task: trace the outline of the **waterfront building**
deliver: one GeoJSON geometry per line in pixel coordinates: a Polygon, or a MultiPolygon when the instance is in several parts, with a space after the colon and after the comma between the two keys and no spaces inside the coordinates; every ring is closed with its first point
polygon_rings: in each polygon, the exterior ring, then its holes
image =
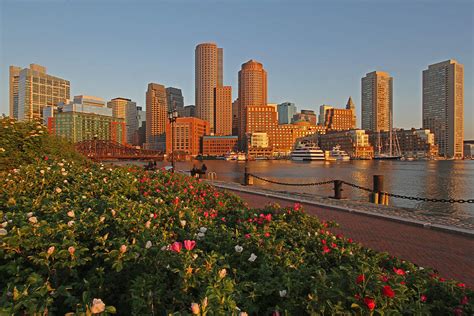
{"type": "Polygon", "coordinates": [[[248,105],[246,108],[246,127],[245,134],[249,135],[256,132],[268,132],[277,127],[278,123],[277,112],[274,106],[268,105],[248,105]]]}
{"type": "Polygon", "coordinates": [[[468,140],[464,141],[464,158],[469,159],[474,159],[474,140],[468,140]]]}
{"type": "Polygon", "coordinates": [[[278,120],[279,124],[290,124],[293,117],[297,112],[297,109],[294,103],[288,102],[283,102],[285,103],[278,104],[278,120]]]}
{"type": "Polygon", "coordinates": [[[324,104],[320,106],[320,110],[318,120],[318,125],[325,125],[326,113],[327,110],[334,108],[330,105],[326,105],[324,104]]]}
{"type": "Polygon", "coordinates": [[[423,115],[423,128],[429,129],[435,134],[435,140],[439,147],[439,154],[446,157],[461,159],[463,158],[464,118],[464,66],[455,60],[448,60],[435,64],[429,65],[427,69],[423,71],[423,95],[422,99],[423,115]]]}
{"type": "Polygon", "coordinates": [[[239,114],[239,110],[238,97],[232,104],[232,135],[238,135],[239,127],[239,118],[240,120],[239,114]]]}
{"type": "Polygon", "coordinates": [[[166,125],[166,143],[166,153],[169,154],[173,153],[177,155],[195,156],[200,154],[202,137],[209,134],[209,122],[193,117],[178,117],[173,124],[173,132],[171,129],[171,125],[168,121],[166,125]],[[173,136],[173,141],[171,145],[171,139],[173,136]]]}
{"type": "Polygon", "coordinates": [[[318,141],[320,148],[326,151],[331,151],[335,146],[340,146],[340,149],[344,151],[353,159],[372,159],[374,156],[374,150],[373,146],[369,143],[369,135],[365,130],[357,129],[342,131],[329,131],[324,134],[318,134],[318,141]]]}
{"type": "Polygon", "coordinates": [[[206,121],[210,124],[210,129],[211,133],[215,133],[215,88],[223,85],[223,49],[217,47],[216,43],[203,43],[196,46],[195,51],[195,95],[196,117],[206,121]]]}
{"type": "Polygon", "coordinates": [[[351,98],[349,98],[348,102],[345,109],[339,109],[333,108],[325,109],[324,114],[325,112],[324,126],[329,130],[344,130],[355,129],[356,127],[355,107],[353,102],[351,98]]]}
{"type": "Polygon", "coordinates": [[[57,106],[47,106],[43,108],[43,119],[50,133],[65,138],[74,143],[86,140],[110,140],[118,142],[122,144],[126,144],[126,134],[125,119],[113,117],[112,109],[106,107],[104,100],[96,97],[86,96],[76,96],[72,102],[65,103],[61,103],[57,106]]]}
{"type": "MultiPolygon", "coordinates": [[[[408,130],[400,129],[393,130],[391,138],[395,140],[394,145],[399,150],[401,155],[405,157],[424,158],[432,159],[438,156],[438,147],[436,143],[434,134],[428,129],[413,129],[408,130]]],[[[379,142],[382,147],[388,147],[390,140],[390,132],[384,132],[376,133],[374,132],[369,132],[370,143],[375,147],[379,142]]]]}
{"type": "Polygon", "coordinates": [[[183,97],[181,89],[176,88],[172,87],[167,87],[166,90],[168,107],[168,111],[175,110],[173,109],[177,110],[178,114],[180,117],[184,116],[184,97],[183,97]]]}
{"type": "Polygon", "coordinates": [[[250,140],[249,147],[252,148],[268,148],[269,146],[269,138],[267,133],[265,132],[255,132],[250,134],[250,140]]]}
{"type": "Polygon", "coordinates": [[[324,126],[312,125],[308,122],[304,121],[302,121],[292,124],[285,124],[279,125],[275,128],[269,131],[269,137],[270,145],[273,149],[273,154],[279,156],[286,156],[290,154],[294,147],[298,139],[308,136],[313,135],[317,135],[320,133],[325,133],[325,129],[324,126]]]}
{"type": "Polygon", "coordinates": [[[184,107],[183,114],[182,116],[185,117],[194,117],[196,116],[195,111],[195,105],[188,105],[184,107]]]}
{"type": "Polygon", "coordinates": [[[387,72],[376,71],[366,74],[366,77],[362,78],[361,90],[362,125],[362,129],[375,132],[382,131],[389,131],[393,125],[393,79],[387,72]]]}
{"type": "Polygon", "coordinates": [[[215,88],[215,120],[214,124],[215,128],[214,134],[217,135],[224,135],[222,136],[232,135],[232,90],[230,86],[219,86],[215,88]]]}
{"type": "Polygon", "coordinates": [[[166,91],[164,85],[153,83],[148,84],[148,89],[146,93],[146,142],[144,145],[145,149],[159,150],[164,151],[166,148],[166,125],[168,121],[167,115],[168,109],[166,91]]]}
{"type": "Polygon", "coordinates": [[[236,152],[238,149],[238,136],[211,136],[207,135],[202,137],[202,154],[205,156],[223,156],[227,153],[232,152],[236,152]]]}
{"type": "MultiPolygon", "coordinates": [[[[240,148],[244,149],[247,142],[246,134],[252,132],[252,128],[248,126],[247,119],[249,117],[247,113],[250,106],[255,107],[267,107],[267,74],[262,64],[254,60],[249,60],[249,61],[241,65],[241,69],[238,74],[238,89],[239,125],[238,132],[240,148]]],[[[265,108],[261,111],[267,111],[265,108]]],[[[277,117],[275,112],[274,116],[277,117]]]]}
{"type": "Polygon", "coordinates": [[[303,121],[308,122],[312,125],[316,125],[317,121],[317,118],[315,112],[312,110],[301,110],[301,112],[300,113],[296,113],[293,117],[293,123],[299,122],[303,121]]]}
{"type": "Polygon", "coordinates": [[[139,127],[138,111],[137,110],[136,102],[134,102],[130,99],[119,97],[112,99],[107,103],[107,107],[111,108],[114,117],[121,118],[125,120],[126,128],[126,139],[128,144],[133,144],[134,135],[135,135],[139,127]]]}
{"type": "Polygon", "coordinates": [[[46,67],[35,64],[30,64],[30,67],[21,69],[20,67],[10,66],[9,84],[10,86],[9,90],[10,94],[9,98],[10,104],[10,117],[20,120],[29,120],[42,117],[43,108],[47,106],[54,106],[62,102],[67,102],[70,98],[70,82],[64,79],[47,74],[46,67]]]}

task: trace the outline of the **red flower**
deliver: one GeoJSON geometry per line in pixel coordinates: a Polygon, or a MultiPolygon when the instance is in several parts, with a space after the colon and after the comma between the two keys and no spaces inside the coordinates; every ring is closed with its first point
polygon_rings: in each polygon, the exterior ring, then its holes
{"type": "Polygon", "coordinates": [[[347,241],[350,243],[354,242],[353,241],[352,238],[349,238],[347,241]]]}
{"type": "Polygon", "coordinates": [[[444,278],[439,278],[439,281],[442,282],[446,281],[446,279],[444,278]]]}
{"type": "Polygon", "coordinates": [[[179,197],[176,197],[173,201],[172,203],[176,206],[179,204],[179,197]]]}
{"type": "Polygon", "coordinates": [[[356,279],[356,283],[359,284],[365,281],[365,276],[364,274],[360,274],[356,279]]]}
{"type": "Polygon", "coordinates": [[[457,286],[461,288],[465,288],[467,286],[463,283],[458,283],[457,286]]]}
{"type": "Polygon", "coordinates": [[[47,161],[49,159],[48,156],[44,156],[44,160],[47,161]]]}
{"type": "Polygon", "coordinates": [[[267,214],[265,217],[265,218],[269,223],[272,219],[272,214],[267,214]]]}
{"type": "Polygon", "coordinates": [[[204,214],[205,217],[208,217],[209,216],[209,212],[207,211],[205,211],[204,214]]]}
{"type": "Polygon", "coordinates": [[[301,204],[299,203],[295,203],[293,208],[296,212],[297,211],[301,208],[301,204]]]}
{"type": "Polygon", "coordinates": [[[383,287],[382,291],[383,295],[387,297],[392,298],[396,295],[395,294],[391,287],[388,285],[387,285],[383,287]]]}
{"type": "Polygon", "coordinates": [[[427,298],[427,296],[423,294],[420,296],[420,301],[422,302],[426,302],[427,298]]]}
{"type": "Polygon", "coordinates": [[[400,283],[401,285],[405,285],[407,283],[405,281],[401,281],[400,283]]]}
{"type": "Polygon", "coordinates": [[[357,292],[354,296],[355,299],[359,300],[360,298],[360,296],[357,292]]]}
{"type": "Polygon", "coordinates": [[[270,237],[270,233],[268,232],[267,232],[263,235],[266,237],[270,237]]]}
{"type": "Polygon", "coordinates": [[[370,310],[372,311],[375,307],[376,306],[375,301],[374,299],[367,297],[365,297],[364,300],[364,302],[369,309],[370,310]]]}
{"type": "Polygon", "coordinates": [[[226,222],[226,221],[225,217],[222,217],[221,220],[222,222],[226,222]]]}
{"type": "Polygon", "coordinates": [[[327,241],[324,239],[322,239],[321,242],[323,245],[326,245],[327,241]]]}
{"type": "Polygon", "coordinates": [[[333,248],[337,248],[337,244],[333,243],[331,243],[331,247],[333,248]]]}
{"type": "Polygon", "coordinates": [[[405,271],[402,269],[393,268],[393,271],[398,275],[405,275],[405,271]]]}
{"type": "Polygon", "coordinates": [[[249,239],[251,236],[250,234],[245,234],[245,238],[249,239]]]}
{"type": "Polygon", "coordinates": [[[192,240],[185,240],[184,242],[184,246],[187,250],[191,250],[195,247],[196,243],[196,241],[192,240]]]}
{"type": "Polygon", "coordinates": [[[330,248],[325,245],[323,248],[323,253],[328,253],[332,250],[330,248]]]}
{"type": "Polygon", "coordinates": [[[382,275],[380,278],[380,280],[384,282],[388,282],[389,278],[385,275],[382,275]]]}
{"type": "Polygon", "coordinates": [[[461,305],[465,305],[468,304],[469,300],[467,296],[465,296],[461,299],[460,303],[461,305]]]}
{"type": "Polygon", "coordinates": [[[170,250],[177,253],[181,253],[180,252],[182,248],[182,243],[180,242],[175,242],[171,245],[170,250]]]}
{"type": "Polygon", "coordinates": [[[461,316],[463,313],[462,309],[458,307],[459,308],[455,308],[454,310],[454,314],[457,316],[461,316]]]}

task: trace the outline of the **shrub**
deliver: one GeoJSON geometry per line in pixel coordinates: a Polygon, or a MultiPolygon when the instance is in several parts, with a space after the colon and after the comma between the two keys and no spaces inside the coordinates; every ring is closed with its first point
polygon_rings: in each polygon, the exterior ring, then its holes
{"type": "Polygon", "coordinates": [[[135,168],[109,168],[96,164],[88,166],[73,161],[39,161],[2,175],[0,216],[3,220],[0,241],[0,311],[10,314],[67,313],[89,314],[105,309],[104,313],[118,312],[124,315],[150,315],[175,313],[236,314],[240,311],[252,314],[287,313],[291,315],[310,314],[434,314],[473,313],[473,292],[459,282],[441,279],[430,269],[425,269],[383,253],[375,252],[329,230],[336,224],[323,222],[305,214],[299,204],[289,209],[271,205],[260,209],[250,209],[237,197],[183,175],[160,172],[148,172],[135,168]]]}

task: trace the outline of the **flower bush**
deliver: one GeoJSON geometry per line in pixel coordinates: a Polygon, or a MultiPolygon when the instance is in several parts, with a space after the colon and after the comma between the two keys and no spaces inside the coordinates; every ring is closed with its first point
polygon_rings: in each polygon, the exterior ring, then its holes
{"type": "Polygon", "coordinates": [[[115,168],[60,159],[36,160],[0,174],[0,314],[74,314],[85,315],[118,313],[124,315],[213,314],[287,314],[292,315],[313,314],[327,315],[342,314],[469,315],[473,313],[473,291],[458,281],[442,279],[432,270],[365,248],[348,238],[330,232],[335,223],[323,222],[314,217],[306,215],[299,204],[287,209],[276,205],[250,210],[241,199],[187,176],[165,172],[148,172],[135,167],[115,168]]]}

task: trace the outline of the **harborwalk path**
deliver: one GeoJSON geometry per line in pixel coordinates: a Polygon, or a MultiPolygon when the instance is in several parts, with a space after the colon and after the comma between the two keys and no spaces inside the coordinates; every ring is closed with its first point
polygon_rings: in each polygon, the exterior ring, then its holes
{"type": "Polygon", "coordinates": [[[440,275],[445,278],[453,278],[465,283],[470,287],[474,287],[474,230],[471,223],[461,222],[451,222],[422,215],[406,210],[391,207],[377,206],[373,204],[347,201],[337,201],[330,199],[312,198],[308,196],[291,194],[254,187],[249,187],[234,183],[215,181],[211,183],[221,189],[229,191],[242,197],[250,207],[261,207],[269,203],[277,203],[283,206],[292,206],[296,201],[303,205],[307,214],[316,216],[322,220],[337,222],[340,227],[332,230],[352,238],[366,247],[379,251],[387,252],[402,259],[411,261],[421,266],[431,267],[439,271],[440,275]]]}

